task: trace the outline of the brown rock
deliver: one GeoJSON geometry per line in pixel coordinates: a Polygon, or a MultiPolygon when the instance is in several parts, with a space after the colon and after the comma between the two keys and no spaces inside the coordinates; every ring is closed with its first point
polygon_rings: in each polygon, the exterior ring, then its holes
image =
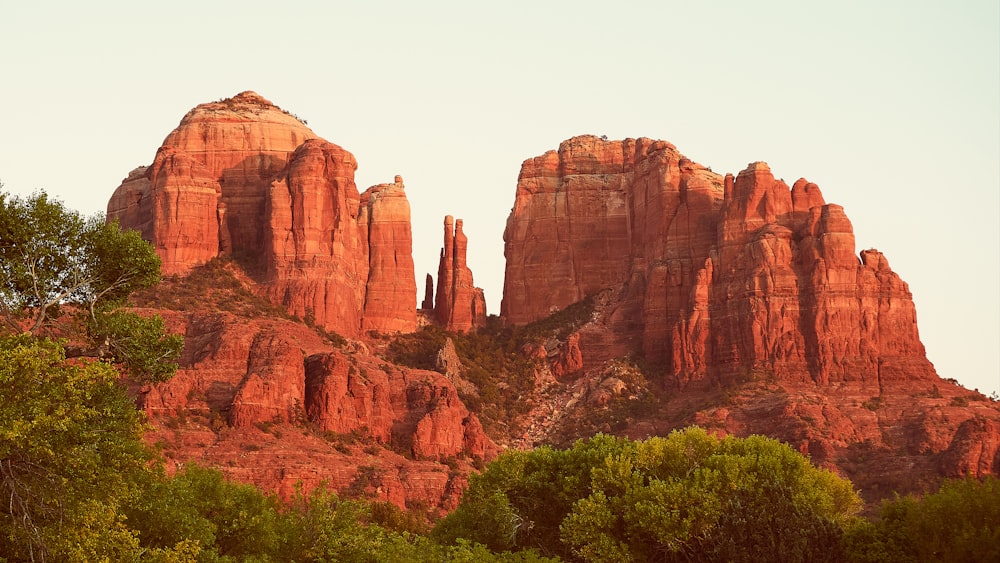
{"type": "Polygon", "coordinates": [[[335,351],[310,357],[306,362],[306,415],[321,428],[339,433],[360,432],[369,434],[381,443],[392,444],[397,448],[410,447],[415,456],[424,459],[442,459],[449,456],[468,455],[483,458],[495,456],[496,448],[483,432],[475,414],[470,413],[458,397],[455,386],[444,376],[436,372],[406,368],[378,362],[370,356],[357,354],[349,356],[335,351]]]}
{"type": "Polygon", "coordinates": [[[353,180],[357,164],[352,154],[336,145],[317,138],[302,144],[293,154],[285,177],[274,182],[269,190],[265,212],[265,245],[262,252],[266,268],[263,280],[267,293],[273,301],[283,304],[290,313],[346,335],[353,336],[360,333],[369,268],[368,248],[365,227],[359,220],[361,199],[353,180]]]}
{"type": "Polygon", "coordinates": [[[250,348],[246,374],[237,389],[230,411],[230,424],[238,428],[262,422],[301,422],[305,414],[305,372],[302,360],[302,350],[280,334],[273,331],[257,333],[250,348]]]}
{"type": "Polygon", "coordinates": [[[997,475],[1000,471],[1000,420],[988,419],[983,415],[963,421],[954,434],[952,441],[942,459],[942,472],[950,477],[977,477],[987,475],[997,475]]]}
{"type": "Polygon", "coordinates": [[[525,350],[537,357],[546,357],[554,374],[571,358],[583,368],[573,382],[545,395],[528,417],[530,444],[613,430],[635,437],[664,434],[678,427],[696,423],[714,432],[739,435],[764,434],[786,441],[819,463],[844,473],[872,499],[935,486],[945,476],[994,474],[1000,466],[1000,406],[985,397],[938,378],[920,342],[912,296],[878,250],[856,251],[852,225],[839,205],[827,203],[816,185],[800,178],[790,188],[759,161],[736,175],[720,176],[680,155],[671,144],[646,139],[609,141],[589,136],[565,140],[558,150],[524,162],[505,234],[506,275],[501,317],[516,325],[539,319],[587,296],[593,296],[594,314],[568,339],[525,350]],[[638,351],[647,369],[630,377],[608,377],[603,367],[638,351]],[[634,414],[613,428],[592,407],[615,404],[634,414]],[[651,382],[647,390],[632,390],[626,380],[651,382]],[[656,396],[654,407],[641,398],[648,390],[656,396]],[[567,406],[557,416],[553,404],[567,406]]]}
{"type": "Polygon", "coordinates": [[[324,482],[337,489],[405,505],[407,501],[423,501],[434,507],[453,508],[464,485],[464,476],[473,458],[492,459],[498,450],[484,432],[476,416],[466,409],[449,379],[437,372],[391,366],[358,346],[356,350],[333,349],[305,325],[279,319],[250,319],[227,313],[198,313],[182,315],[163,312],[172,330],[186,333],[185,347],[178,374],[168,382],[142,389],[141,402],[155,429],[148,440],[166,445],[168,458],[180,464],[190,459],[217,466],[231,477],[256,484],[287,497],[293,495],[298,482],[308,490],[324,482]],[[460,459],[460,469],[454,477],[437,460],[460,459]],[[405,452],[418,460],[404,458],[394,452],[405,452]]]}
{"type": "Polygon", "coordinates": [[[369,370],[367,365],[338,352],[332,352],[309,357],[306,362],[307,399],[305,406],[307,416],[322,429],[342,434],[364,430],[380,443],[389,444],[392,437],[392,427],[395,416],[391,394],[391,384],[388,373],[378,369],[369,370]]]}
{"type": "Polygon", "coordinates": [[[412,240],[409,204],[405,195],[402,177],[397,175],[393,184],[384,184],[371,187],[362,196],[362,225],[367,211],[367,236],[369,251],[369,272],[366,289],[363,329],[384,332],[412,332],[416,327],[416,286],[412,253],[412,240]]]}
{"type": "Polygon", "coordinates": [[[857,259],[852,228],[840,206],[826,204],[817,186],[800,179],[792,188],[774,178],[766,163],[753,163],[736,177],[722,177],[682,156],[670,143],[646,139],[610,141],[584,135],[563,142],[560,149],[524,162],[505,235],[506,275],[501,317],[507,322],[522,325],[607,288],[616,294],[604,317],[603,327],[580,330],[584,364],[594,366],[622,351],[618,343],[629,343],[651,361],[664,362],[674,384],[684,385],[699,380],[736,381],[758,371],[774,373],[782,380],[825,382],[858,379],[874,384],[884,377],[934,378],[917,335],[912,300],[906,287],[875,255],[857,259]]]}
{"type": "Polygon", "coordinates": [[[293,151],[304,141],[317,136],[304,124],[254,92],[244,92],[232,98],[198,106],[185,115],[178,127],[167,136],[152,166],[134,171],[114,193],[108,207],[108,220],[118,219],[123,226],[138,229],[153,243],[161,257],[165,274],[183,273],[219,254],[221,243],[233,244],[233,252],[260,251],[263,225],[258,219],[263,216],[266,194],[271,182],[284,170],[293,151]],[[219,203],[225,204],[224,222],[220,224],[219,203]]]}
{"type": "Polygon", "coordinates": [[[444,245],[441,252],[438,275],[438,289],[434,309],[436,319],[449,331],[464,332],[477,327],[485,325],[486,319],[485,297],[482,289],[474,286],[472,273],[467,265],[466,258],[468,242],[462,229],[463,223],[461,219],[455,221],[452,216],[446,216],[444,223],[444,245]]]}
{"type": "Polygon", "coordinates": [[[200,105],[189,112],[163,143],[151,167],[135,169],[115,192],[108,204],[108,220],[118,220],[124,228],[136,228],[154,245],[163,262],[164,274],[181,274],[217,256],[231,254],[255,268],[262,291],[293,314],[325,328],[353,337],[369,330],[384,332],[411,331],[416,328],[415,280],[413,271],[409,205],[399,176],[394,183],[374,186],[360,195],[353,180],[357,164],[351,152],[317,137],[304,123],[253,92],[245,92],[227,100],[200,105]]]}
{"type": "Polygon", "coordinates": [[[433,310],[434,306],[433,280],[433,276],[428,273],[425,279],[425,289],[424,298],[421,304],[421,309],[426,310],[433,310]]]}
{"type": "Polygon", "coordinates": [[[583,357],[580,347],[580,332],[575,332],[568,336],[565,342],[559,343],[557,348],[554,352],[553,357],[550,361],[550,369],[553,376],[557,379],[561,379],[578,374],[584,369],[583,357]]]}
{"type": "Polygon", "coordinates": [[[413,437],[413,453],[416,458],[441,459],[465,452],[480,458],[495,456],[495,449],[487,453],[490,447],[477,417],[469,412],[458,398],[453,386],[432,389],[430,397],[426,398],[421,395],[412,404],[427,404],[427,412],[417,423],[413,437]]]}

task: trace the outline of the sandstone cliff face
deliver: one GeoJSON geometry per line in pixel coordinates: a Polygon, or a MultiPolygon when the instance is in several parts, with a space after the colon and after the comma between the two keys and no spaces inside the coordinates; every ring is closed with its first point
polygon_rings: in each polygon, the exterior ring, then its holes
{"type": "Polygon", "coordinates": [[[306,125],[253,92],[245,92],[229,99],[200,105],[186,114],[178,127],[168,135],[150,167],[133,172],[116,191],[108,204],[108,219],[118,219],[125,226],[138,229],[153,243],[162,260],[164,274],[184,273],[223,252],[256,251],[261,248],[262,226],[259,221],[263,214],[266,196],[272,180],[286,167],[293,152],[303,141],[317,137],[306,125]]]}
{"type": "Polygon", "coordinates": [[[481,458],[492,458],[498,450],[485,435],[477,418],[459,400],[454,385],[440,373],[380,363],[370,356],[362,354],[349,355],[334,351],[309,357],[306,361],[306,415],[322,429],[340,433],[362,432],[370,434],[378,443],[404,446],[417,459],[442,459],[450,456],[469,455],[481,458]]]}
{"type": "Polygon", "coordinates": [[[820,382],[863,380],[876,387],[884,380],[896,378],[931,380],[936,377],[917,334],[914,308],[907,286],[891,270],[882,255],[872,250],[856,256],[852,226],[839,205],[826,204],[817,186],[802,179],[790,187],[773,176],[765,163],[753,163],[736,177],[720,176],[686,158],[667,142],[645,139],[609,141],[586,135],[565,141],[558,150],[524,162],[504,237],[507,265],[501,316],[509,323],[524,324],[606,289],[616,294],[601,327],[580,331],[585,363],[591,366],[633,349],[652,361],[664,363],[672,383],[682,386],[695,381],[733,382],[757,372],[771,372],[781,379],[820,382]]]}
{"type": "Polygon", "coordinates": [[[914,305],[908,289],[880,252],[871,249],[856,253],[853,229],[841,206],[826,202],[818,186],[801,178],[790,187],[774,177],[766,163],[754,162],[736,176],[721,176],[685,158],[669,143],[644,139],[612,141],[586,136],[566,140],[557,150],[524,162],[504,236],[507,267],[501,315],[507,323],[524,324],[590,296],[595,308],[589,319],[566,338],[553,338],[533,351],[557,382],[549,384],[524,421],[523,444],[562,443],[598,431],[622,433],[639,439],[691,424],[734,435],[763,434],[791,443],[815,462],[846,474],[872,500],[900,491],[918,491],[947,477],[1000,473],[1000,404],[936,376],[919,339],[914,305]],[[625,365],[635,352],[644,359],[645,370],[625,365]]]}
{"type": "Polygon", "coordinates": [[[178,374],[168,382],[143,389],[140,404],[155,426],[149,440],[166,444],[168,458],[178,461],[197,460],[216,465],[229,475],[290,496],[300,481],[307,489],[325,482],[339,490],[391,501],[403,507],[407,501],[426,501],[431,507],[450,508],[456,504],[472,459],[493,459],[498,449],[485,434],[477,417],[461,403],[454,385],[441,373],[395,366],[376,358],[360,343],[337,349],[302,324],[271,318],[251,319],[227,313],[199,312],[187,314],[161,311],[173,331],[185,333],[186,343],[178,374]],[[444,460],[462,460],[457,473],[439,462],[444,460]]]}
{"type": "Polygon", "coordinates": [[[371,187],[362,194],[362,224],[366,224],[369,249],[369,269],[363,323],[363,329],[393,332],[409,332],[416,328],[416,285],[412,255],[412,239],[409,203],[405,195],[402,176],[396,175],[393,184],[383,184],[371,187]]]}
{"type": "Polygon", "coordinates": [[[446,216],[444,222],[444,245],[441,251],[438,274],[438,289],[434,309],[435,318],[448,331],[465,332],[484,325],[486,321],[485,299],[483,290],[474,286],[472,273],[467,264],[467,254],[468,240],[462,229],[464,222],[459,218],[456,222],[452,216],[446,216]]]}
{"type": "Polygon", "coordinates": [[[270,299],[285,306],[293,314],[352,337],[367,331],[413,331],[417,325],[409,207],[401,178],[390,184],[374,186],[360,195],[353,179],[357,164],[351,152],[317,137],[304,123],[253,92],[245,92],[229,99],[197,106],[186,115],[176,129],[167,136],[152,165],[132,172],[115,192],[108,205],[108,220],[118,219],[123,227],[137,229],[156,246],[166,275],[181,274],[220,255],[232,255],[255,263],[261,271],[258,281],[270,299]]]}

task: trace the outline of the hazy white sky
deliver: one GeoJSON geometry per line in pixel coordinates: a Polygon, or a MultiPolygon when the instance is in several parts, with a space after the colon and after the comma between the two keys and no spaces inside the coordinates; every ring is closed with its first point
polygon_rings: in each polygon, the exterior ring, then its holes
{"type": "Polygon", "coordinates": [[[150,163],[161,142],[191,107],[250,89],[305,119],[317,134],[352,151],[357,158],[359,189],[403,175],[412,209],[417,280],[436,269],[444,214],[463,218],[470,241],[469,262],[494,314],[499,310],[504,265],[502,235],[521,163],[578,134],[667,139],[690,158],[720,172],[736,172],[761,159],[789,183],[802,176],[819,184],[827,201],[843,205],[854,226],[859,250],[874,247],[883,251],[914,294],[922,339],[940,375],[987,393],[1000,389],[1000,8],[995,0],[939,1],[628,1],[388,2],[101,2],[90,2],[7,2],[0,12],[0,180],[15,194],[42,188],[87,213],[102,211],[114,188],[133,167],[150,163]]]}

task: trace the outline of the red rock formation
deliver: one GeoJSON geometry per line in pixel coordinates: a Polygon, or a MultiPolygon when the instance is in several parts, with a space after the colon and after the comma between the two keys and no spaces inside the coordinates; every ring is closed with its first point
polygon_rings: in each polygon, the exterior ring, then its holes
{"type": "Polygon", "coordinates": [[[402,176],[396,175],[393,184],[383,184],[371,187],[362,196],[361,222],[368,225],[367,237],[369,249],[369,273],[367,282],[363,325],[363,329],[390,332],[412,332],[416,327],[416,287],[412,249],[412,240],[409,204],[405,194],[402,176]]]}
{"type": "MultiPolygon", "coordinates": [[[[586,135],[563,142],[558,150],[524,162],[505,235],[507,264],[501,317],[514,324],[527,323],[609,287],[616,295],[602,330],[586,329],[580,332],[585,364],[589,341],[637,342],[647,359],[664,362],[673,381],[680,385],[699,380],[735,381],[757,372],[775,373],[780,379],[818,382],[861,380],[876,386],[886,378],[934,379],[935,375],[917,335],[914,308],[907,288],[874,250],[856,257],[852,226],[839,206],[826,204],[817,186],[800,179],[792,188],[774,178],[765,163],[753,163],[736,178],[722,177],[682,156],[670,143],[645,139],[609,141],[586,135]]],[[[609,353],[619,354],[622,347],[603,342],[609,353]]],[[[599,354],[590,365],[608,358],[599,354]]]]}
{"type": "Polygon", "coordinates": [[[119,219],[123,226],[137,228],[156,248],[162,260],[164,274],[186,273],[193,266],[219,255],[223,245],[232,244],[231,251],[260,251],[263,226],[259,220],[263,215],[266,193],[272,180],[286,167],[293,151],[304,141],[317,136],[304,124],[254,92],[244,92],[232,98],[198,106],[186,114],[178,127],[167,136],[151,167],[134,171],[116,191],[108,205],[108,219],[119,219]],[[220,214],[219,205],[224,204],[224,211],[220,214]]]}
{"type": "Polygon", "coordinates": [[[580,333],[573,333],[559,346],[550,362],[550,368],[554,377],[558,379],[568,376],[577,374],[584,368],[583,357],[580,348],[580,333]]]}
{"type": "Polygon", "coordinates": [[[438,289],[434,309],[436,318],[447,330],[462,332],[484,325],[486,320],[485,296],[482,289],[474,286],[472,271],[467,267],[466,257],[468,241],[462,230],[462,219],[455,221],[452,216],[446,216],[444,223],[444,244],[440,256],[438,276],[438,289]]]}
{"type": "Polygon", "coordinates": [[[559,152],[552,151],[523,163],[518,181],[517,196],[504,233],[506,268],[501,315],[508,323],[521,324],[536,320],[605,288],[619,285],[626,280],[630,245],[624,186],[635,158],[622,142],[606,143],[595,137],[578,137],[562,143],[559,152]]]}
{"type": "Polygon", "coordinates": [[[456,482],[438,461],[444,459],[493,459],[498,449],[484,432],[476,416],[465,408],[448,378],[436,372],[393,366],[371,355],[362,345],[352,349],[334,349],[302,324],[271,318],[250,319],[227,313],[195,313],[188,316],[161,310],[172,330],[185,333],[185,346],[178,374],[168,382],[145,388],[140,402],[156,429],[149,439],[167,445],[169,458],[179,461],[198,460],[218,466],[228,475],[289,496],[300,481],[307,489],[325,482],[338,489],[357,489],[359,476],[372,481],[368,496],[392,501],[403,507],[408,499],[426,501],[432,506],[453,507],[464,484],[463,471],[456,482]],[[327,441],[315,438],[312,428],[321,430],[327,441]],[[378,475],[359,475],[372,470],[378,475]]]}
{"type": "Polygon", "coordinates": [[[370,329],[383,332],[411,331],[416,328],[415,286],[409,208],[401,178],[359,194],[353,178],[357,164],[351,152],[317,137],[305,124],[255,93],[245,92],[232,98],[195,107],[166,139],[151,167],[134,170],[115,192],[108,205],[108,220],[118,219],[124,228],[137,228],[158,250],[165,274],[181,274],[219,255],[230,254],[256,262],[263,273],[258,281],[272,300],[285,306],[293,314],[352,337],[370,329]]]}
{"type": "Polygon", "coordinates": [[[496,453],[496,448],[483,432],[476,415],[469,412],[459,399],[454,385],[439,373],[384,364],[367,355],[348,355],[336,351],[312,356],[306,360],[306,415],[321,428],[339,433],[362,432],[372,435],[379,443],[406,445],[417,458],[436,459],[459,455],[470,455],[482,458],[492,458],[496,453]]]}
{"type": "Polygon", "coordinates": [[[607,141],[589,136],[566,140],[558,150],[524,162],[505,234],[507,267],[501,316],[509,323],[527,323],[593,294],[595,313],[569,337],[530,351],[547,359],[550,373],[561,376],[570,364],[583,373],[547,391],[525,419],[529,444],[611,430],[637,437],[661,434],[692,423],[732,435],[764,434],[789,442],[817,463],[842,471],[872,499],[934,486],[944,477],[996,474],[1000,467],[1000,405],[936,376],[919,339],[914,305],[906,284],[890,268],[883,254],[871,249],[856,254],[853,227],[840,206],[826,203],[818,187],[801,178],[790,188],[763,163],[753,163],[736,176],[719,176],[681,156],[668,142],[644,140],[607,141]],[[652,370],[663,374],[655,404],[634,403],[633,415],[613,430],[593,407],[637,401],[650,390],[633,387],[651,374],[607,378],[608,366],[637,351],[652,370]]]}
{"type": "Polygon", "coordinates": [[[433,310],[434,306],[433,280],[433,276],[428,273],[425,279],[425,290],[424,297],[421,304],[421,309],[426,310],[433,310]]]}
{"type": "Polygon", "coordinates": [[[263,252],[266,268],[264,283],[271,300],[287,306],[289,312],[302,318],[311,318],[321,325],[350,336],[360,334],[368,272],[368,248],[363,226],[359,223],[360,195],[354,183],[354,171],[357,165],[352,154],[338,146],[320,139],[313,139],[302,144],[293,155],[285,177],[274,182],[269,191],[264,215],[265,241],[263,252]]]}

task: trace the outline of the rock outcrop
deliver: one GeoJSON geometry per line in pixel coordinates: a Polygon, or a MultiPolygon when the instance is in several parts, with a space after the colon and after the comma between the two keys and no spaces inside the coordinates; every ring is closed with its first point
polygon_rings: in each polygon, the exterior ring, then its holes
{"type": "Polygon", "coordinates": [[[455,505],[472,461],[493,459],[498,449],[485,433],[476,415],[466,408],[449,378],[437,372],[391,365],[372,355],[363,344],[354,343],[337,349],[303,324],[271,317],[252,318],[225,312],[196,312],[188,314],[160,310],[172,330],[185,334],[185,346],[177,375],[170,381],[141,389],[140,403],[155,428],[149,439],[166,445],[168,457],[179,464],[192,459],[218,466],[229,475],[290,496],[300,481],[307,489],[324,482],[337,489],[405,505],[408,500],[446,509],[455,505]],[[366,481],[374,470],[379,477],[370,490],[358,491],[359,472],[366,481]],[[441,463],[462,460],[457,473],[441,463]]]}
{"type": "Polygon", "coordinates": [[[496,455],[496,448],[485,435],[476,415],[472,414],[458,398],[456,388],[447,378],[436,372],[412,369],[378,362],[371,356],[334,351],[308,357],[305,362],[306,386],[305,415],[322,429],[338,433],[368,433],[379,443],[405,447],[417,459],[442,459],[452,456],[466,455],[489,459],[496,455]]]}
{"type": "Polygon", "coordinates": [[[448,331],[464,332],[485,325],[486,313],[484,292],[481,288],[475,287],[471,270],[467,265],[467,254],[468,240],[462,229],[463,223],[462,219],[454,220],[452,216],[446,216],[444,222],[444,244],[440,254],[438,274],[438,286],[434,309],[435,318],[448,331]]]}
{"type": "Polygon", "coordinates": [[[507,323],[524,324],[608,288],[617,295],[606,319],[606,330],[581,331],[580,341],[585,363],[597,364],[631,349],[664,366],[674,384],[683,386],[693,381],[733,382],[757,372],[769,372],[781,379],[828,383],[861,379],[876,387],[887,379],[937,379],[918,336],[913,303],[907,287],[875,250],[855,255],[853,230],[840,205],[826,204],[817,185],[799,179],[791,188],[773,176],[765,163],[753,163],[736,177],[721,176],[683,156],[668,142],[643,139],[611,141],[584,135],[563,142],[559,149],[524,162],[518,182],[517,194],[504,236],[507,264],[501,315],[507,323]],[[588,360],[586,350],[605,349],[588,360]]]}
{"type": "Polygon", "coordinates": [[[259,269],[258,281],[272,300],[287,307],[289,312],[325,328],[353,337],[369,330],[384,332],[411,331],[416,328],[416,286],[413,269],[409,206],[400,176],[392,184],[375,185],[360,195],[353,179],[358,163],[349,151],[317,137],[304,123],[253,92],[244,92],[232,98],[195,107],[165,140],[151,166],[135,169],[115,192],[108,205],[108,219],[117,219],[123,227],[137,229],[154,245],[163,262],[163,274],[181,274],[220,255],[233,255],[259,269]]]}
{"type": "Polygon", "coordinates": [[[271,182],[285,170],[295,149],[305,141],[317,137],[304,123],[253,92],[243,92],[235,97],[197,106],[185,115],[178,127],[166,137],[151,166],[134,170],[115,192],[108,204],[108,219],[119,219],[123,226],[140,230],[154,245],[161,258],[163,274],[186,273],[192,267],[225,252],[259,252],[262,246],[264,206],[271,182]]]}
{"type": "Polygon", "coordinates": [[[880,252],[871,249],[856,253],[853,229],[841,206],[826,202],[817,185],[800,178],[790,188],[762,162],[753,163],[736,176],[718,174],[685,158],[669,143],[644,139],[612,141],[586,136],[566,140],[557,150],[524,162],[504,237],[507,262],[501,317],[508,323],[526,324],[589,297],[594,309],[581,326],[530,351],[559,382],[548,386],[524,419],[524,444],[562,443],[603,430],[643,438],[692,424],[733,435],[763,434],[783,440],[809,455],[814,463],[843,472],[871,499],[937,486],[942,477],[979,476],[1000,473],[1000,404],[936,376],[918,336],[915,308],[909,290],[880,252]],[[627,365],[635,355],[642,358],[642,370],[627,365]]]}

